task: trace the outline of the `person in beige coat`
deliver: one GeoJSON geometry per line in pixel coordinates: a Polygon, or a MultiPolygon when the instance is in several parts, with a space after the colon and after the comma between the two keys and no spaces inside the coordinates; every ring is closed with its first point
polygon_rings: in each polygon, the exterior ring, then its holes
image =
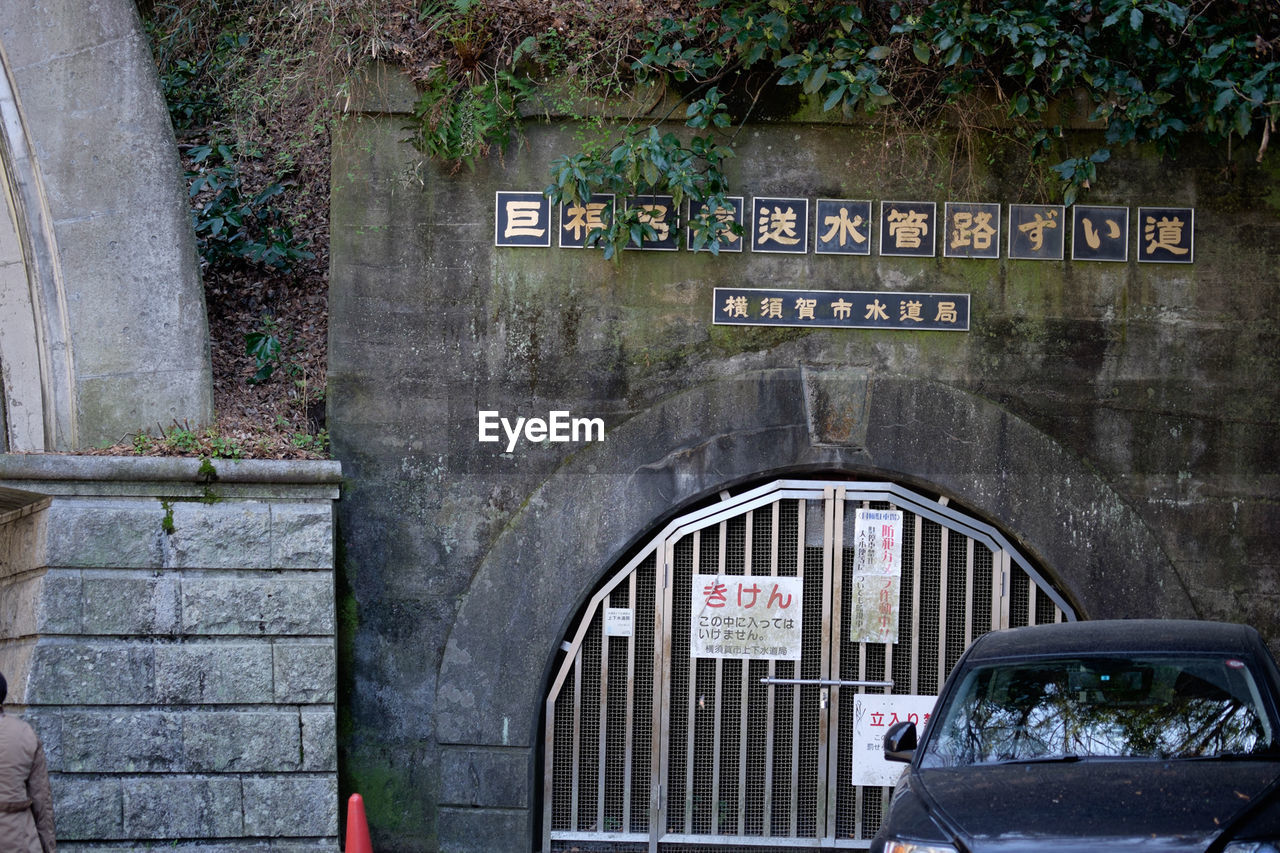
{"type": "MultiPolygon", "coordinates": [[[[42,744],[31,726],[19,718],[5,715],[0,707],[0,851],[7,853],[55,853],[56,846],[51,792],[42,744]]],[[[0,706],[7,694],[7,682],[0,674],[0,706]]]]}

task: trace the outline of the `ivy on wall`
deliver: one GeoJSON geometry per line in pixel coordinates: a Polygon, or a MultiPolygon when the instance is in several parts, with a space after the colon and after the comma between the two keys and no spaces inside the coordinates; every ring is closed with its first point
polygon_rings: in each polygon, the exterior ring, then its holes
{"type": "MultiPolygon", "coordinates": [[[[662,19],[635,35],[629,64],[597,75],[607,85],[654,82],[679,93],[690,133],[661,132],[659,125],[673,116],[609,125],[553,164],[547,194],[556,202],[578,202],[600,192],[629,196],[660,194],[701,202],[711,211],[722,205],[729,186],[722,167],[733,154],[734,135],[752,116],[763,93],[773,87],[796,87],[834,117],[866,112],[918,122],[973,97],[987,95],[1003,105],[1008,132],[1057,177],[1064,203],[1069,204],[1098,180],[1098,168],[1118,145],[1153,143],[1161,153],[1172,153],[1190,133],[1224,145],[1256,136],[1258,159],[1264,155],[1280,109],[1280,4],[1239,0],[918,0],[843,2],[800,0],[700,0],[696,16],[662,19]],[[1088,103],[1088,118],[1104,127],[1103,146],[1070,152],[1060,113],[1078,97],[1088,103]]],[[[525,37],[517,49],[478,78],[474,62],[465,86],[442,79],[427,89],[417,109],[414,141],[424,153],[464,162],[490,145],[505,142],[518,124],[518,104],[534,92],[530,76],[548,68],[563,73],[565,63],[551,34],[525,37]]],[[[638,208],[622,211],[589,237],[612,258],[628,241],[655,237],[638,208]]],[[[432,11],[466,38],[468,17],[484,13],[482,2],[458,2],[432,11]]],[[[714,247],[724,223],[709,217],[690,223],[694,247],[714,247]]],[[[598,79],[583,84],[584,91],[601,87],[598,79]]]]}

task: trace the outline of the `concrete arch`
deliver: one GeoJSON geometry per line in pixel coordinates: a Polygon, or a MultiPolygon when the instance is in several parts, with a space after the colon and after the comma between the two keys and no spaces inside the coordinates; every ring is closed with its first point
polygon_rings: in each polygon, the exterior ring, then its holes
{"type": "Polygon", "coordinates": [[[0,208],[0,380],[3,389],[5,435],[0,448],[18,451],[68,450],[120,439],[123,435],[177,420],[200,424],[212,419],[212,390],[208,331],[198,264],[172,131],[136,8],[132,0],[101,0],[93,4],[39,4],[26,0],[0,0],[0,175],[6,201],[0,208]]]}
{"type": "Polygon", "coordinates": [[[529,674],[544,672],[584,593],[641,537],[676,509],[748,479],[808,471],[878,476],[941,491],[1008,532],[1025,554],[1043,563],[1084,617],[1190,616],[1193,608],[1168,559],[1139,517],[1075,456],[1024,421],[986,399],[938,382],[904,377],[874,378],[859,370],[786,368],[719,379],[658,403],[573,458],[535,494],[487,554],[462,604],[442,662],[435,704],[438,742],[447,745],[534,747],[544,684],[529,674]]]}

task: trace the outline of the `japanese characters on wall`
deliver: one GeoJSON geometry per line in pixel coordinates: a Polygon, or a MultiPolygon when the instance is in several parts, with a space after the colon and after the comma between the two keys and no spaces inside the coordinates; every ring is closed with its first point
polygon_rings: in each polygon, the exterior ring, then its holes
{"type": "Polygon", "coordinates": [[[969,330],[970,294],[907,293],[733,288],[714,288],[713,323],[723,325],[760,325],[961,331],[969,330]]]}
{"type": "MultiPolygon", "coordinates": [[[[842,255],[900,257],[995,259],[1003,256],[1013,260],[1064,261],[1069,233],[1072,261],[1128,262],[1135,237],[1137,262],[1189,264],[1194,262],[1194,207],[1138,207],[1134,225],[1129,207],[1075,204],[1069,211],[1062,205],[1008,204],[1006,224],[1001,203],[945,203],[940,216],[934,201],[869,200],[759,196],[729,198],[729,207],[712,212],[716,219],[736,224],[741,233],[723,233],[718,242],[719,253],[752,253],[842,255]]],[[[680,229],[694,217],[706,215],[705,207],[691,203],[680,212],[671,196],[658,195],[618,200],[611,194],[595,195],[583,203],[553,207],[541,192],[497,191],[495,203],[495,246],[589,248],[593,231],[606,227],[619,203],[626,209],[639,208],[640,221],[652,227],[654,236],[627,246],[638,251],[677,251],[681,248],[680,229]]]]}
{"type": "MultiPolygon", "coordinates": [[[[670,195],[622,199],[623,208],[639,208],[639,220],[653,229],[653,235],[626,246],[637,251],[679,251],[681,224],[707,215],[739,226],[718,236],[719,253],[754,253],[870,256],[876,244],[879,257],[936,257],[940,245],[943,258],[1000,259],[1002,244],[1007,259],[1031,261],[1063,261],[1070,231],[1072,261],[1128,262],[1131,236],[1130,208],[1075,204],[1068,215],[1063,205],[1009,204],[1007,224],[1002,223],[1002,204],[945,202],[940,223],[935,201],[879,201],[879,217],[873,217],[875,202],[863,200],[765,196],[728,198],[728,206],[709,213],[702,203],[688,203],[683,218],[670,195]]],[[[969,331],[970,294],[874,293],[858,291],[800,291],[788,289],[715,288],[713,307],[713,324],[905,330],[969,331]]],[[[611,194],[594,195],[582,203],[562,205],[554,212],[549,199],[540,192],[497,191],[495,203],[495,246],[588,249],[595,233],[607,226],[619,201],[611,194]]],[[[1138,207],[1137,257],[1138,262],[1188,264],[1194,260],[1194,208],[1138,207]]],[[[692,233],[682,243],[693,246],[692,233]]]]}

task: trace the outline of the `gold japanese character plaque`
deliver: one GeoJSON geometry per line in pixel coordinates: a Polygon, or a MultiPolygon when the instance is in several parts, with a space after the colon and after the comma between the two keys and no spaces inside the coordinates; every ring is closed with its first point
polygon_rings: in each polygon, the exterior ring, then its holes
{"type": "Polygon", "coordinates": [[[625,209],[638,209],[640,229],[633,228],[632,239],[627,243],[626,249],[665,251],[674,251],[678,249],[679,228],[677,212],[673,197],[669,195],[647,195],[627,198],[624,203],[625,209]],[[648,233],[647,229],[651,229],[652,233],[648,233]]]}
{"type": "Polygon", "coordinates": [[[1137,261],[1142,262],[1192,264],[1194,257],[1194,208],[1138,207],[1138,244],[1137,261]]]}
{"type": "Polygon", "coordinates": [[[599,233],[611,223],[616,197],[612,194],[593,194],[590,198],[584,201],[560,204],[559,247],[564,248],[584,248],[598,245],[599,233]]]}
{"type": "Polygon", "coordinates": [[[703,221],[716,221],[737,227],[739,234],[731,227],[720,229],[715,242],[717,252],[742,252],[746,230],[744,219],[744,198],[740,196],[724,197],[725,205],[718,206],[712,215],[708,213],[708,203],[703,201],[689,201],[688,218],[687,248],[692,251],[711,251],[710,244],[696,248],[697,241],[693,223],[703,221]]]}
{"type": "Polygon", "coordinates": [[[916,201],[882,201],[879,227],[880,255],[887,256],[934,257],[936,236],[936,203],[916,201]]]}
{"type": "Polygon", "coordinates": [[[752,197],[751,248],[753,252],[804,254],[808,252],[809,228],[808,198],[752,197]]]}
{"type": "Polygon", "coordinates": [[[943,256],[955,258],[974,258],[997,259],[1000,254],[1001,207],[999,203],[967,203],[947,202],[944,210],[943,256]]]}
{"type": "Polygon", "coordinates": [[[1128,261],[1129,211],[1128,207],[1080,205],[1074,205],[1073,210],[1072,243],[1072,260],[1119,262],[1128,261]]]}
{"type": "Polygon", "coordinates": [[[815,220],[815,254],[828,254],[869,255],[871,251],[871,220],[872,202],[846,199],[818,199],[816,203],[815,220]]]}
{"type": "Polygon", "coordinates": [[[1063,260],[1064,254],[1066,225],[1063,205],[1010,204],[1009,209],[1008,240],[1008,258],[1022,260],[1063,260]]]}
{"type": "Polygon", "coordinates": [[[495,195],[495,247],[549,247],[551,243],[551,209],[549,199],[540,192],[532,191],[498,191],[495,195]]]}

